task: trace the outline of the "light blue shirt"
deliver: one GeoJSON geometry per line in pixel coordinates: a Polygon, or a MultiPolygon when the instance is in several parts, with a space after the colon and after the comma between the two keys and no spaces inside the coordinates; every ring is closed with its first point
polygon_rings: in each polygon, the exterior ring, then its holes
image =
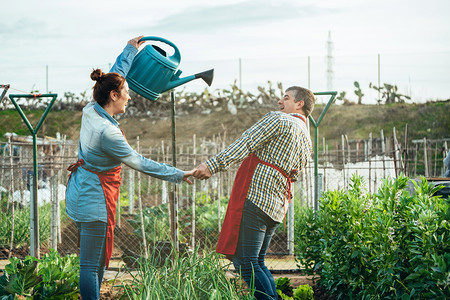
{"type": "Polygon", "coordinates": [[[443,161],[447,169],[447,170],[444,175],[444,177],[450,177],[450,150],[447,154],[446,159],[445,157],[443,161]]]}
{"type": "MultiPolygon", "coordinates": [[[[98,221],[107,222],[107,214],[105,196],[98,175],[85,169],[99,172],[106,171],[116,167],[123,163],[132,168],[154,177],[176,183],[181,182],[184,175],[183,171],[163,163],[159,163],[144,157],[131,148],[119,127],[119,123],[114,119],[96,102],[91,102],[83,109],[79,145],[79,159],[83,159],[85,163],[73,173],[68,183],[66,191],[66,212],[75,222],[89,222],[98,221]]],[[[116,72],[125,77],[138,50],[133,46],[128,44],[117,59],[110,72],[116,72]]]]}

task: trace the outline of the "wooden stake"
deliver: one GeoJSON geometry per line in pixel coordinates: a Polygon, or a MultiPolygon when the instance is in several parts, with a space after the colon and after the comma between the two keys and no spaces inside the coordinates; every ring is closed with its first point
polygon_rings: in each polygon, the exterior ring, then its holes
{"type": "Polygon", "coordinates": [[[368,151],[368,155],[369,171],[368,182],[369,180],[369,192],[370,194],[372,190],[371,187],[372,187],[371,168],[372,150],[372,132],[369,133],[368,151]]]}
{"type": "Polygon", "coordinates": [[[408,124],[406,124],[405,129],[405,141],[404,146],[405,144],[404,155],[404,173],[407,177],[409,175],[408,164],[408,124]]]}
{"type": "Polygon", "coordinates": [[[425,177],[429,177],[428,160],[427,144],[427,140],[425,136],[423,139],[424,149],[424,159],[425,173],[425,177]]]}
{"type": "Polygon", "coordinates": [[[381,135],[381,149],[383,157],[382,163],[383,165],[383,178],[386,178],[386,173],[385,160],[387,155],[386,150],[385,143],[385,139],[383,131],[383,129],[382,128],[380,133],[381,135]]]}
{"type": "MultiPolygon", "coordinates": [[[[192,249],[195,249],[196,231],[196,182],[195,180],[192,186],[192,216],[191,214],[192,222],[192,230],[191,245],[192,249]]],[[[193,160],[194,166],[197,166],[197,156],[196,158],[197,153],[196,140],[196,136],[194,133],[193,138],[193,160]]]]}

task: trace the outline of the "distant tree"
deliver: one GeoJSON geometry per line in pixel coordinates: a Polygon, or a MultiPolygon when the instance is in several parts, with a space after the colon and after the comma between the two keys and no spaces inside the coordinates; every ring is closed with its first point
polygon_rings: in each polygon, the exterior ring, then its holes
{"type": "Polygon", "coordinates": [[[354,84],[354,85],[356,88],[357,89],[353,92],[358,96],[358,104],[362,104],[362,98],[364,95],[365,94],[361,92],[363,91],[361,90],[359,82],[355,81],[354,84]]]}
{"type": "Polygon", "coordinates": [[[385,83],[384,83],[383,87],[378,87],[370,83],[368,87],[372,88],[381,93],[381,95],[382,99],[380,99],[376,100],[380,103],[384,98],[386,104],[398,102],[399,103],[404,103],[406,99],[407,100],[409,100],[412,98],[409,96],[398,93],[398,86],[385,83]]]}

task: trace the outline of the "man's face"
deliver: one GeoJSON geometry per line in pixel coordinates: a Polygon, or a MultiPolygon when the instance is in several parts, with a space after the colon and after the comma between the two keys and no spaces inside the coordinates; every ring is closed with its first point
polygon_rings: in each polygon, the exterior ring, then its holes
{"type": "Polygon", "coordinates": [[[298,112],[297,109],[298,104],[294,102],[294,98],[292,94],[294,92],[292,91],[287,91],[284,95],[278,102],[279,108],[280,106],[280,111],[287,113],[294,113],[298,112]]]}

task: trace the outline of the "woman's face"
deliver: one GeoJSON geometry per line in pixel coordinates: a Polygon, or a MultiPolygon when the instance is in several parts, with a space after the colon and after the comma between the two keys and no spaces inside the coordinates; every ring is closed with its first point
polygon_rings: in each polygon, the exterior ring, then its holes
{"type": "Polygon", "coordinates": [[[117,96],[116,101],[114,101],[114,105],[115,109],[114,110],[114,114],[124,113],[125,111],[125,107],[127,103],[131,98],[129,95],[129,88],[127,82],[125,82],[120,92],[117,96]]]}

